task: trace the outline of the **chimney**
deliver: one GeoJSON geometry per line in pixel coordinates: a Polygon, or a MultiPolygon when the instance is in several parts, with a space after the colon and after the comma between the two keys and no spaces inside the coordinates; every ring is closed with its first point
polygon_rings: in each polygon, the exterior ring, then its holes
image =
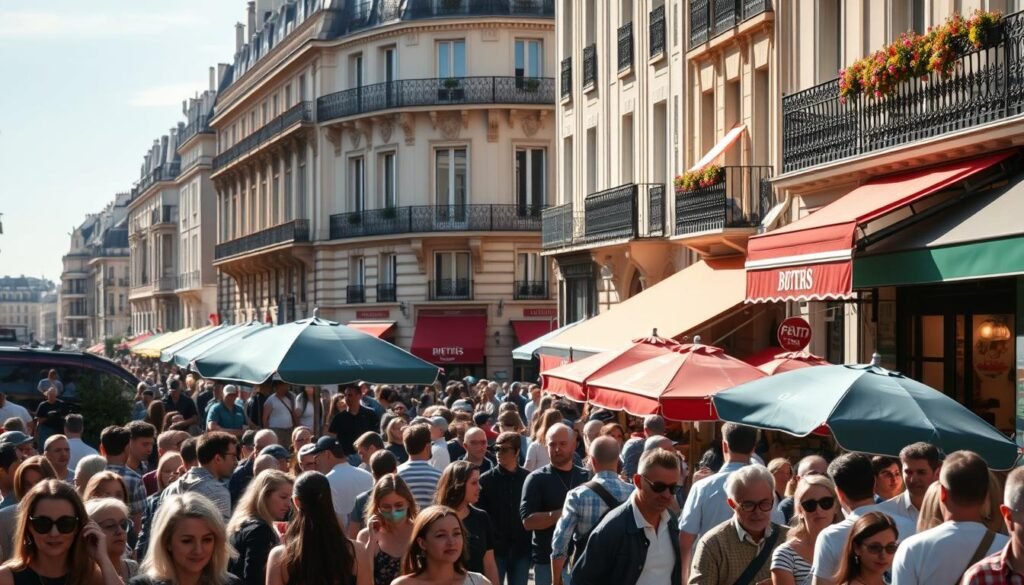
{"type": "Polygon", "coordinates": [[[188,101],[186,100],[182,100],[182,114],[186,116],[188,115],[188,101]]]}
{"type": "Polygon", "coordinates": [[[236,54],[241,50],[244,43],[244,26],[241,22],[236,22],[235,27],[235,50],[236,54]]]}
{"type": "Polygon", "coordinates": [[[215,69],[212,65],[208,69],[208,88],[211,92],[216,89],[216,76],[215,69]]]}
{"type": "Polygon", "coordinates": [[[254,1],[249,1],[247,4],[247,30],[246,35],[250,38],[256,33],[256,10],[254,1]]]}
{"type": "Polygon", "coordinates": [[[214,91],[218,90],[224,79],[224,77],[228,67],[228,64],[224,63],[218,63],[217,68],[217,75],[216,79],[218,84],[214,87],[214,91]]]}

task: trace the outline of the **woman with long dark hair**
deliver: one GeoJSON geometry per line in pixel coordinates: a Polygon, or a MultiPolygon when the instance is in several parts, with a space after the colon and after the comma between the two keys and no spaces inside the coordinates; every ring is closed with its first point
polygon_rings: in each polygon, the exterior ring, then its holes
{"type": "Polygon", "coordinates": [[[294,512],[282,544],[272,549],[268,561],[266,585],[371,585],[371,573],[363,547],[357,547],[346,537],[337,521],[331,521],[335,516],[330,484],[324,475],[312,471],[301,474],[295,482],[292,494],[294,512]]]}
{"type": "Polygon", "coordinates": [[[122,585],[120,575],[109,559],[105,534],[88,516],[82,501],[72,486],[56,479],[47,479],[34,486],[19,504],[21,511],[15,533],[15,545],[13,557],[0,568],[0,585],[122,585]]]}
{"type": "Polygon", "coordinates": [[[413,532],[409,550],[403,562],[403,576],[394,581],[392,585],[491,585],[491,581],[479,573],[468,571],[465,565],[466,547],[464,528],[455,511],[448,507],[435,505],[427,508],[419,513],[413,527],[413,532]]]}
{"type": "Polygon", "coordinates": [[[166,427],[169,427],[164,404],[159,400],[153,400],[147,408],[146,414],[142,420],[149,423],[155,427],[158,436],[166,427]]]}
{"type": "Polygon", "coordinates": [[[481,573],[494,583],[498,583],[498,574],[494,551],[495,536],[489,514],[475,506],[479,499],[480,491],[480,469],[469,461],[461,460],[451,463],[444,471],[439,481],[434,503],[454,509],[463,526],[467,552],[466,560],[466,569],[481,573]]]}
{"type": "Polygon", "coordinates": [[[892,518],[882,512],[870,512],[858,518],[852,526],[833,582],[839,585],[885,585],[885,572],[890,570],[897,550],[898,530],[892,518]]]}

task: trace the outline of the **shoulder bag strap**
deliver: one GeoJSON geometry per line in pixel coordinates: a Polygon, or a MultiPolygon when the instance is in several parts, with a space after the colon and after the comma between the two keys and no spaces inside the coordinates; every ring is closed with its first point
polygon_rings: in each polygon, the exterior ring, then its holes
{"type": "Polygon", "coordinates": [[[954,583],[959,584],[968,570],[975,564],[985,557],[987,552],[994,541],[996,534],[993,530],[988,529],[981,540],[968,563],[961,573],[959,578],[954,583]]]}
{"type": "Polygon", "coordinates": [[[598,495],[607,506],[612,509],[617,507],[622,503],[615,499],[605,487],[595,480],[590,480],[583,485],[598,495]]]}
{"type": "Polygon", "coordinates": [[[780,533],[779,527],[773,525],[773,531],[771,535],[766,538],[760,552],[748,565],[740,576],[733,585],[749,585],[755,576],[765,564],[771,555],[780,533]]]}

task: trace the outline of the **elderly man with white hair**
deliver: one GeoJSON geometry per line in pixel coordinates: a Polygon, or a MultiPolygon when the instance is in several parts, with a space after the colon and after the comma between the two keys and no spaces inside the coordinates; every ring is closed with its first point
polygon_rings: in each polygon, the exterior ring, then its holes
{"type": "Polygon", "coordinates": [[[787,527],[772,522],[772,512],[775,504],[774,477],[763,466],[749,465],[730,474],[725,485],[728,505],[734,513],[732,518],[712,528],[698,541],[694,554],[688,582],[695,585],[731,585],[735,583],[758,583],[771,580],[770,559],[774,549],[786,541],[787,527]]]}

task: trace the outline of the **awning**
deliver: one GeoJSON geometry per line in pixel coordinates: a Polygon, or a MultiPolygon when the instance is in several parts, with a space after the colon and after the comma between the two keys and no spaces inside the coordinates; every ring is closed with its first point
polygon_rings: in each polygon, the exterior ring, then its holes
{"type": "Polygon", "coordinates": [[[230,343],[246,335],[267,327],[271,327],[271,325],[254,320],[245,324],[228,326],[224,332],[209,336],[190,344],[176,351],[173,357],[173,362],[180,367],[188,367],[191,362],[220,347],[224,344],[230,343]]]}
{"type": "Polygon", "coordinates": [[[395,326],[395,321],[389,321],[374,322],[366,321],[352,321],[347,324],[348,327],[353,328],[378,338],[384,338],[392,336],[395,326]]]}
{"type": "Polygon", "coordinates": [[[427,314],[418,316],[416,323],[411,350],[412,354],[431,363],[443,365],[448,364],[482,364],[484,360],[484,345],[487,323],[487,315],[451,315],[427,314]]]}
{"type": "Polygon", "coordinates": [[[1024,274],[1024,226],[1020,223],[1024,214],[1024,177],[1016,177],[1009,185],[967,198],[964,202],[916,225],[914,229],[901,231],[868,248],[865,255],[858,255],[853,264],[853,288],[924,284],[1024,274]]]}
{"type": "Polygon", "coordinates": [[[538,338],[550,333],[557,328],[557,320],[552,319],[550,320],[513,320],[511,323],[518,345],[526,344],[538,338]]]}
{"type": "Polygon", "coordinates": [[[99,343],[95,344],[87,349],[86,352],[98,355],[103,355],[105,352],[105,345],[104,341],[99,343]]]}
{"type": "Polygon", "coordinates": [[[705,260],[695,263],[608,310],[545,342],[539,352],[551,355],[565,355],[570,351],[580,351],[587,354],[613,349],[624,345],[633,339],[650,336],[654,330],[662,337],[675,338],[696,330],[742,304],[744,299],[745,276],[741,259],[729,258],[717,260],[705,260]]]}
{"type": "MultiPolygon", "coordinates": [[[[536,351],[541,348],[546,341],[560,335],[583,321],[581,321],[570,323],[560,328],[548,332],[525,343],[514,349],[512,353],[513,359],[520,360],[533,360],[536,351]]],[[[545,362],[542,356],[541,361],[541,369],[544,369],[545,362]]],[[[559,362],[546,362],[550,364],[559,362]]]]}
{"type": "Polygon", "coordinates": [[[734,143],[739,139],[747,127],[743,124],[739,124],[734,127],[720,140],[699,160],[688,170],[691,172],[701,169],[715,161],[718,158],[734,143]]]}
{"type": "Polygon", "coordinates": [[[131,348],[131,352],[142,357],[149,358],[159,358],[163,349],[167,348],[196,334],[199,330],[188,328],[187,328],[154,337],[138,345],[131,348]]]}
{"type": "Polygon", "coordinates": [[[194,334],[189,336],[161,349],[160,358],[162,362],[168,362],[172,359],[174,354],[192,344],[200,341],[211,336],[216,336],[220,334],[230,326],[215,326],[211,325],[198,329],[194,330],[194,334]]]}
{"type": "Polygon", "coordinates": [[[882,218],[969,178],[1003,161],[1013,154],[1004,152],[965,161],[874,179],[808,216],[769,233],[750,238],[748,243],[746,297],[748,302],[795,301],[849,298],[852,294],[852,259],[857,240],[872,231],[864,225],[874,221],[887,228],[895,223],[891,218],[882,218]]]}
{"type": "Polygon", "coordinates": [[[129,349],[151,338],[156,334],[153,333],[143,333],[129,340],[123,341],[118,347],[118,349],[129,349]]]}

